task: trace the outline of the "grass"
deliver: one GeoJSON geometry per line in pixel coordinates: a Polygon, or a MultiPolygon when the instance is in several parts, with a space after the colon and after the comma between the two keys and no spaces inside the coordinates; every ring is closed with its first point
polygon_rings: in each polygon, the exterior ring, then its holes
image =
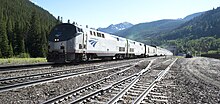
{"type": "Polygon", "coordinates": [[[5,59],[1,58],[0,61],[0,65],[12,65],[25,64],[29,64],[40,63],[47,62],[46,58],[7,58],[5,59]]]}
{"type": "Polygon", "coordinates": [[[208,51],[208,54],[215,54],[219,51],[215,50],[212,50],[208,51]]]}
{"type": "Polygon", "coordinates": [[[220,51],[216,50],[210,50],[207,52],[201,52],[201,54],[216,54],[220,51]]]}

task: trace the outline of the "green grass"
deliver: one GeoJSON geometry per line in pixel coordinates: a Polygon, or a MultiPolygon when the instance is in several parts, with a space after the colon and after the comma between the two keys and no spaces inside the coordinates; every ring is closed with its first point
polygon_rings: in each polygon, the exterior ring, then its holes
{"type": "Polygon", "coordinates": [[[46,58],[7,58],[5,59],[1,58],[0,61],[0,65],[14,65],[25,64],[29,64],[40,63],[47,62],[46,58]]]}
{"type": "Polygon", "coordinates": [[[201,52],[201,54],[214,54],[218,53],[218,50],[210,50],[207,52],[201,52]]]}
{"type": "Polygon", "coordinates": [[[208,51],[208,54],[215,54],[219,51],[215,50],[212,50],[208,51]]]}

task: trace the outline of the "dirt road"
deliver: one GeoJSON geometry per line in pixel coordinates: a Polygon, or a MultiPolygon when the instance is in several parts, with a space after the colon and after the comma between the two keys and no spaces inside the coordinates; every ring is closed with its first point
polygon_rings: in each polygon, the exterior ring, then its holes
{"type": "Polygon", "coordinates": [[[169,102],[174,104],[179,103],[183,103],[190,104],[194,103],[198,104],[199,103],[216,104],[220,104],[220,60],[216,59],[197,57],[193,58],[182,58],[178,60],[174,67],[174,68],[171,69],[167,79],[171,81],[173,86],[168,86],[167,89],[167,93],[168,93],[170,97],[170,101],[169,102]]]}

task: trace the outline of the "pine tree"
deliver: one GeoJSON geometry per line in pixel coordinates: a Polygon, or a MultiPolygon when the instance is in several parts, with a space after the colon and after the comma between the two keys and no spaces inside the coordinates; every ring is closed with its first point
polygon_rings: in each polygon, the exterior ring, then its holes
{"type": "Polygon", "coordinates": [[[13,50],[11,42],[9,45],[9,57],[8,55],[9,58],[13,57],[13,50]]]}
{"type": "Polygon", "coordinates": [[[43,57],[47,51],[47,46],[45,43],[47,42],[47,38],[50,30],[56,23],[60,23],[61,16],[59,20],[58,20],[46,11],[30,2],[29,0],[2,0],[0,4],[0,20],[1,25],[0,31],[1,29],[0,42],[1,47],[0,49],[0,58],[4,53],[4,57],[10,57],[10,56],[14,55],[16,56],[24,52],[34,52],[29,54],[31,54],[36,57],[42,56],[43,57]],[[37,19],[35,22],[37,27],[33,33],[37,33],[35,34],[31,34],[31,26],[33,30],[33,13],[37,19]],[[2,43],[9,43],[5,45],[8,47],[3,47],[2,43]],[[32,46],[38,47],[36,48],[36,49],[31,47],[32,46]],[[35,11],[35,13],[29,12],[31,11],[35,11]],[[8,54],[5,56],[5,52],[8,54]],[[6,48],[6,51],[5,49],[1,49],[2,48],[6,48]],[[41,48],[37,49],[39,46],[41,48]],[[6,37],[5,35],[1,34],[6,34],[6,37]],[[40,29],[42,28],[43,30],[40,29]],[[6,33],[5,31],[6,28],[6,33]],[[45,38],[46,35],[46,40],[45,38]]]}
{"type": "Polygon", "coordinates": [[[35,10],[32,14],[32,17],[30,23],[31,24],[28,36],[28,42],[29,40],[28,44],[29,42],[28,50],[31,56],[34,57],[43,57],[43,51],[42,46],[41,42],[42,43],[40,31],[40,27],[39,18],[36,13],[36,12],[35,10]]]}
{"type": "Polygon", "coordinates": [[[9,48],[9,44],[8,46],[9,43],[7,35],[6,27],[6,23],[3,17],[3,12],[1,12],[0,19],[0,46],[2,57],[6,57],[5,58],[10,56],[11,51],[10,53],[9,50],[10,52],[9,48]]]}
{"type": "Polygon", "coordinates": [[[23,32],[22,34],[23,30],[22,24],[19,24],[18,21],[15,25],[16,40],[16,46],[17,44],[16,49],[17,54],[24,53],[25,53],[25,48],[24,35],[23,32]]]}
{"type": "Polygon", "coordinates": [[[18,49],[19,51],[18,47],[19,49],[18,39],[19,41],[18,36],[20,32],[19,27],[19,23],[17,22],[16,21],[15,26],[13,31],[14,31],[12,39],[12,45],[14,52],[15,55],[19,55],[18,49]]]}
{"type": "Polygon", "coordinates": [[[18,51],[17,46],[18,48],[17,39],[17,34],[15,33],[13,33],[13,36],[11,40],[12,40],[12,50],[14,51],[14,55],[18,55],[17,49],[18,51]]]}
{"type": "Polygon", "coordinates": [[[11,19],[9,18],[7,22],[7,34],[9,42],[10,43],[12,43],[13,31],[13,27],[11,19]]]}
{"type": "Polygon", "coordinates": [[[25,44],[23,34],[17,34],[17,43],[18,41],[17,45],[18,43],[18,48],[17,52],[20,54],[21,53],[25,53],[25,44]]]}
{"type": "Polygon", "coordinates": [[[0,51],[0,58],[2,58],[1,48],[0,51]]]}

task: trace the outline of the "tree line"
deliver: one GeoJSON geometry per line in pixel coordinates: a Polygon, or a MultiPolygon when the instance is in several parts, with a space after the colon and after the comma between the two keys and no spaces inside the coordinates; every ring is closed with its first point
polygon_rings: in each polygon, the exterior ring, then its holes
{"type": "Polygon", "coordinates": [[[28,0],[0,0],[1,4],[0,5],[0,58],[19,57],[46,57],[48,44],[47,46],[47,39],[50,31],[53,26],[58,23],[56,19],[48,12],[32,3],[28,0]]]}
{"type": "Polygon", "coordinates": [[[188,51],[193,53],[194,54],[208,53],[208,51],[214,51],[220,53],[220,7],[218,7],[218,8],[210,10],[204,13],[200,16],[196,17],[193,19],[185,23],[173,30],[166,33],[162,33],[156,37],[151,39],[154,40],[158,40],[154,42],[154,44],[161,45],[165,44],[167,45],[176,46],[178,50],[179,53],[187,53],[188,51]]]}
{"type": "Polygon", "coordinates": [[[173,40],[167,41],[167,44],[173,46],[177,46],[178,52],[179,53],[185,53],[190,52],[194,55],[200,55],[204,53],[208,53],[210,51],[214,51],[216,53],[220,53],[220,38],[212,37],[202,37],[198,39],[189,40],[187,39],[183,39],[173,40]]]}

